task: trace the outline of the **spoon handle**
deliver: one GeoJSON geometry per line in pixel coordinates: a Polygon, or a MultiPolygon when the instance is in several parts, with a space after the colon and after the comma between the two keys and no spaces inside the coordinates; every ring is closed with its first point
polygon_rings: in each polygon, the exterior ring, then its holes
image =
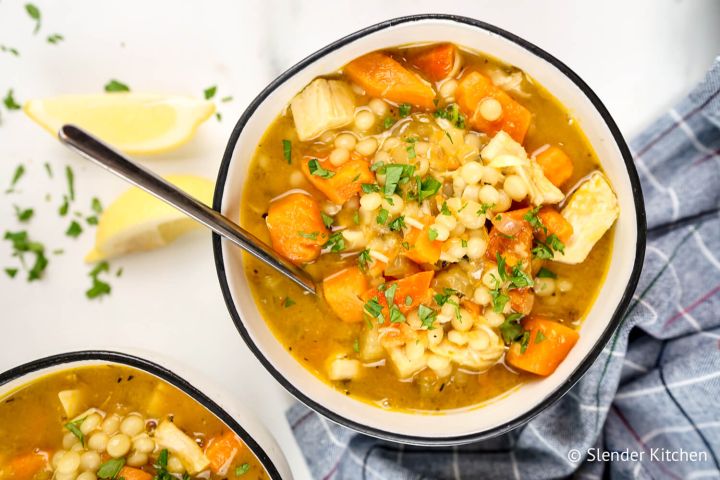
{"type": "Polygon", "coordinates": [[[278,271],[312,294],[317,293],[314,282],[307,273],[280,256],[256,237],[220,213],[212,209],[152,172],[130,160],[81,129],[72,125],[63,125],[58,132],[59,139],[70,148],[104,168],[169,204],[209,228],[216,233],[228,239],[255,257],[278,271]]]}

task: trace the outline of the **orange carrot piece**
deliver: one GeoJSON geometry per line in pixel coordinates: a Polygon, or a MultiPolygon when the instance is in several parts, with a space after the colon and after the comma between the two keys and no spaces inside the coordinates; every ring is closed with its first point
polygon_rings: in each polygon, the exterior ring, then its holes
{"type": "Polygon", "coordinates": [[[418,307],[422,303],[428,302],[431,296],[430,284],[434,276],[434,271],[425,271],[404,278],[396,281],[386,283],[382,292],[377,288],[373,288],[367,291],[363,295],[363,299],[368,300],[374,297],[378,297],[378,303],[383,306],[383,314],[387,317],[389,314],[387,300],[385,296],[385,292],[394,285],[397,285],[394,296],[393,302],[402,313],[406,313],[418,307]],[[410,303],[406,300],[410,296],[410,303]]]}
{"type": "Polygon", "coordinates": [[[408,230],[404,237],[404,241],[411,247],[407,250],[403,251],[404,255],[408,258],[419,264],[427,263],[432,264],[436,263],[439,259],[441,252],[442,242],[437,240],[430,240],[429,235],[430,226],[435,222],[431,216],[421,220],[425,225],[423,229],[412,228],[408,230]]]}
{"type": "Polygon", "coordinates": [[[35,475],[46,467],[47,463],[45,456],[35,452],[29,452],[20,455],[12,459],[8,464],[11,475],[9,478],[20,480],[31,480],[35,475]]]}
{"type": "Polygon", "coordinates": [[[573,234],[573,227],[554,207],[545,206],[540,209],[538,213],[538,217],[544,226],[547,228],[548,234],[554,234],[565,244],[573,234]]]}
{"type": "Polygon", "coordinates": [[[491,261],[497,262],[497,253],[504,257],[508,268],[512,267],[519,262],[523,262],[524,266],[528,266],[532,256],[531,252],[533,239],[533,232],[532,228],[528,222],[522,219],[522,215],[517,219],[517,211],[506,212],[499,215],[500,217],[509,216],[518,221],[519,225],[518,229],[512,235],[508,235],[501,232],[499,228],[495,225],[491,228],[488,239],[488,246],[486,252],[486,258],[491,261]]]}
{"type": "Polygon", "coordinates": [[[236,435],[231,431],[227,431],[222,434],[210,440],[205,450],[205,454],[210,461],[210,467],[213,473],[223,476],[226,475],[232,463],[238,454],[243,449],[244,445],[236,435]]]}
{"type": "Polygon", "coordinates": [[[358,156],[354,154],[350,160],[338,167],[333,166],[327,159],[320,159],[310,156],[303,158],[301,165],[301,170],[309,181],[320,191],[328,197],[332,202],[340,205],[360,192],[363,184],[375,183],[375,177],[369,168],[369,163],[358,156]],[[321,168],[331,172],[329,179],[310,173],[310,161],[316,160],[321,168]]]}
{"type": "Polygon", "coordinates": [[[125,480],[152,480],[154,476],[140,469],[126,466],[124,466],[120,471],[117,476],[117,478],[122,478],[125,480]]]}
{"type": "Polygon", "coordinates": [[[328,231],[323,222],[318,204],[313,198],[308,195],[300,193],[293,193],[273,201],[270,205],[266,221],[270,236],[273,249],[293,262],[298,263],[306,263],[314,260],[321,254],[321,247],[329,238],[328,231]]]}
{"type": "Polygon", "coordinates": [[[462,307],[469,311],[476,316],[480,315],[481,311],[480,306],[476,303],[467,299],[462,299],[460,303],[461,307],[462,307]]]}
{"type": "Polygon", "coordinates": [[[574,168],[573,163],[569,156],[560,148],[554,145],[549,147],[535,157],[536,160],[541,167],[545,176],[550,182],[559,187],[564,183],[572,176],[574,168]]]}
{"type": "Polygon", "coordinates": [[[456,48],[453,44],[447,43],[421,49],[416,49],[409,54],[408,61],[431,81],[439,81],[445,79],[450,73],[454,65],[456,53],[456,48]]]}
{"type": "Polygon", "coordinates": [[[578,331],[541,316],[531,316],[525,318],[522,323],[523,328],[530,333],[526,348],[523,353],[520,342],[514,342],[510,347],[506,355],[506,362],[516,368],[543,376],[547,376],[554,372],[558,365],[564,360],[579,338],[578,331]]]}
{"type": "Polygon", "coordinates": [[[332,309],[341,320],[345,322],[361,322],[363,319],[364,302],[361,297],[368,289],[368,282],[366,277],[358,267],[349,267],[328,277],[323,280],[323,291],[325,299],[332,309]]]}
{"type": "Polygon", "coordinates": [[[435,94],[434,90],[417,76],[387,54],[380,52],[373,52],[356,59],[345,66],[344,71],[350,78],[354,82],[364,89],[368,95],[375,97],[381,97],[397,103],[408,103],[422,108],[433,109],[435,94]]]}
{"type": "Polygon", "coordinates": [[[518,142],[522,143],[530,125],[532,116],[528,110],[504,91],[493,84],[489,78],[475,70],[463,76],[458,85],[455,96],[461,110],[470,120],[470,125],[474,128],[485,133],[493,135],[502,129],[518,142]],[[480,113],[480,106],[482,101],[487,98],[494,98],[499,102],[502,108],[502,115],[496,121],[487,121],[480,113]]]}
{"type": "Polygon", "coordinates": [[[510,299],[510,304],[514,311],[527,316],[532,310],[535,294],[533,290],[527,286],[523,288],[508,290],[508,295],[510,299]]]}

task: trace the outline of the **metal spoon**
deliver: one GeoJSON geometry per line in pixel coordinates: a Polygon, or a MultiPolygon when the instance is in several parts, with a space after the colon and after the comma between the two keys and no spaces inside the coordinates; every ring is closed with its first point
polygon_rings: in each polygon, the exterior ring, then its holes
{"type": "Polygon", "coordinates": [[[72,125],[65,125],[60,128],[58,135],[60,141],[88,159],[167,203],[209,228],[216,233],[231,241],[247,252],[276,270],[312,294],[316,294],[316,285],[308,274],[276,253],[259,239],[226,217],[166,181],[162,178],[130,160],[81,129],[72,125]]]}

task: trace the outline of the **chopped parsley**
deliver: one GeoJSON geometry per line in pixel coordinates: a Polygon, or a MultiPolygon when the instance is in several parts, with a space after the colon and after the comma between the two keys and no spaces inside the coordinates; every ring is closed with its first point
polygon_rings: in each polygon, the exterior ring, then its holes
{"type": "Polygon", "coordinates": [[[412,107],[409,103],[404,103],[399,105],[399,114],[401,118],[407,117],[411,112],[412,107]]]}
{"type": "Polygon", "coordinates": [[[6,194],[14,191],[14,188],[18,182],[23,176],[25,173],[25,169],[24,165],[20,164],[16,168],[12,177],[9,188],[6,190],[6,194]]]}
{"type": "Polygon", "coordinates": [[[227,103],[233,101],[233,96],[225,96],[219,100],[223,103],[227,103]]]}
{"type": "Polygon", "coordinates": [[[52,34],[47,37],[47,43],[54,44],[54,45],[64,40],[64,36],[56,33],[57,34],[52,34]]]}
{"type": "Polygon", "coordinates": [[[557,278],[557,274],[548,269],[544,267],[541,267],[538,272],[536,276],[539,278],[557,278]]]}
{"type": "Polygon", "coordinates": [[[370,253],[369,249],[365,249],[359,253],[358,258],[358,264],[361,270],[366,271],[369,263],[370,263],[371,259],[370,253]]]}
{"type": "Polygon", "coordinates": [[[19,52],[16,48],[10,47],[4,45],[0,45],[0,52],[5,52],[17,57],[20,55],[19,52]]]}
{"type": "Polygon", "coordinates": [[[339,252],[345,249],[344,237],[341,232],[336,232],[331,234],[327,242],[323,246],[323,248],[329,248],[331,252],[339,252]]]}
{"type": "Polygon", "coordinates": [[[413,300],[411,296],[409,295],[407,295],[405,299],[405,306],[411,306],[413,302],[413,300]]]}
{"type": "Polygon", "coordinates": [[[7,275],[11,278],[15,278],[18,272],[18,269],[16,268],[5,268],[4,270],[7,275]]]}
{"type": "Polygon", "coordinates": [[[394,124],[396,120],[392,117],[386,117],[383,122],[383,125],[384,129],[389,129],[394,124]]]}
{"type": "Polygon", "coordinates": [[[416,158],[416,156],[415,145],[411,143],[410,145],[406,147],[406,151],[409,159],[411,160],[416,158]]]}
{"type": "Polygon", "coordinates": [[[309,171],[312,175],[320,177],[326,179],[332,178],[335,174],[335,172],[326,169],[320,166],[318,159],[313,159],[309,161],[308,166],[309,171]]]}
{"type": "Polygon", "coordinates": [[[376,223],[379,224],[383,225],[387,222],[389,214],[389,212],[387,209],[381,208],[377,216],[376,217],[376,223]]]}
{"type": "Polygon", "coordinates": [[[468,241],[465,239],[461,239],[461,245],[463,248],[467,248],[468,246],[468,241]]]}
{"type": "Polygon", "coordinates": [[[441,189],[442,183],[436,179],[430,176],[427,176],[421,180],[418,180],[418,203],[433,196],[441,189]]]}
{"type": "Polygon", "coordinates": [[[454,103],[447,106],[443,109],[439,109],[434,112],[434,116],[437,118],[441,118],[445,119],[449,121],[458,128],[465,128],[465,118],[460,112],[459,106],[454,103]]]}
{"type": "Polygon", "coordinates": [[[520,340],[521,347],[520,352],[524,354],[527,349],[530,337],[530,332],[526,331],[524,331],[520,339],[520,340]]]}
{"type": "Polygon", "coordinates": [[[428,231],[428,238],[432,241],[436,240],[438,236],[438,232],[433,228],[430,228],[428,231]]]}
{"type": "Polygon", "coordinates": [[[214,85],[212,86],[207,88],[203,90],[204,97],[207,101],[208,100],[212,99],[215,95],[217,91],[217,87],[218,86],[214,85]]]}
{"type": "Polygon", "coordinates": [[[360,212],[356,211],[353,213],[353,217],[352,217],[354,224],[359,225],[360,222],[359,213],[360,212]]]}
{"type": "Polygon", "coordinates": [[[106,282],[100,279],[99,276],[102,273],[108,273],[110,270],[110,264],[106,261],[101,261],[88,274],[92,280],[92,286],[85,292],[88,299],[93,299],[98,298],[104,295],[109,295],[111,292],[111,286],[106,282]]]}
{"type": "Polygon", "coordinates": [[[155,464],[153,466],[156,471],[156,475],[153,480],[171,480],[176,479],[168,472],[167,468],[169,453],[167,449],[160,450],[160,452],[155,464]]]}
{"type": "Polygon", "coordinates": [[[448,216],[452,215],[452,214],[447,204],[448,203],[444,201],[441,207],[440,211],[442,215],[448,216]]]}
{"type": "Polygon", "coordinates": [[[542,231],[547,234],[547,229],[538,216],[538,213],[541,208],[541,205],[529,210],[529,211],[523,215],[523,219],[527,221],[531,225],[533,229],[542,231]]]}
{"type": "Polygon", "coordinates": [[[91,201],[91,208],[96,214],[100,214],[103,212],[103,208],[101,203],[99,199],[97,197],[93,197],[91,201]]]}
{"type": "Polygon", "coordinates": [[[73,220],[67,229],[65,233],[68,236],[73,238],[77,238],[82,232],[83,231],[82,227],[77,221],[73,220]]]}
{"type": "Polygon", "coordinates": [[[503,311],[507,303],[510,299],[508,295],[501,293],[499,289],[494,289],[490,291],[492,299],[493,307],[493,311],[500,313],[503,311]]]}
{"type": "Polygon", "coordinates": [[[323,212],[321,212],[321,214],[322,220],[325,226],[329,229],[333,225],[334,221],[333,217],[323,212]]]}
{"type": "Polygon", "coordinates": [[[382,324],[385,319],[383,313],[383,306],[379,303],[377,295],[368,300],[364,306],[364,312],[369,315],[373,319],[377,319],[378,323],[382,324]]]}
{"type": "Polygon", "coordinates": [[[75,200],[74,174],[73,170],[70,166],[66,166],[65,170],[68,187],[68,197],[71,202],[75,200]]]}
{"type": "Polygon", "coordinates": [[[554,251],[558,251],[563,254],[565,246],[562,241],[558,238],[556,234],[551,234],[546,238],[546,242],[536,241],[536,246],[532,250],[533,255],[537,258],[542,259],[550,260],[554,258],[554,251]]]}
{"type": "Polygon", "coordinates": [[[32,254],[36,257],[32,266],[28,272],[27,282],[31,282],[40,279],[49,262],[45,254],[45,249],[44,244],[31,240],[26,231],[21,231],[15,232],[5,231],[4,239],[12,243],[13,256],[19,257],[23,266],[25,265],[23,258],[25,254],[32,254]]]}
{"type": "Polygon", "coordinates": [[[445,131],[445,134],[447,138],[448,138],[452,145],[453,143],[454,145],[454,142],[451,136],[448,131],[445,131]]]}
{"type": "Polygon", "coordinates": [[[415,169],[414,165],[395,164],[391,164],[386,166],[381,167],[385,177],[384,194],[388,197],[394,194],[398,185],[407,182],[413,174],[415,169]]]}
{"type": "Polygon", "coordinates": [[[403,216],[402,215],[391,221],[389,225],[388,225],[391,231],[399,231],[403,228],[406,227],[406,224],[403,216]]]}
{"type": "Polygon", "coordinates": [[[317,240],[318,236],[318,232],[311,232],[309,233],[301,231],[297,231],[298,235],[304,238],[312,240],[317,240]]]}
{"type": "Polygon", "coordinates": [[[389,311],[390,313],[390,322],[393,323],[401,323],[406,321],[406,319],[405,315],[401,312],[397,306],[398,305],[392,304],[389,311]]]}
{"type": "MultiPolygon", "coordinates": [[[[238,477],[243,475],[247,473],[250,469],[250,465],[247,463],[243,463],[243,464],[235,468],[235,476],[238,477]]],[[[357,338],[356,341],[357,343],[357,338]]]]}
{"type": "Polygon", "coordinates": [[[523,329],[519,322],[523,315],[519,313],[514,313],[507,316],[499,328],[502,336],[506,344],[510,344],[523,334],[523,329]]]}
{"type": "Polygon", "coordinates": [[[546,338],[542,330],[537,330],[537,331],[534,342],[536,344],[538,344],[545,340],[546,338]]]}
{"type": "Polygon", "coordinates": [[[66,216],[68,212],[69,208],[69,203],[68,198],[65,194],[63,197],[63,202],[59,208],[58,209],[58,214],[61,216],[66,216]]]}
{"type": "Polygon", "coordinates": [[[296,304],[296,303],[293,299],[288,296],[283,301],[282,305],[284,308],[288,308],[296,304]]]}
{"type": "MultiPolygon", "coordinates": [[[[96,474],[99,479],[108,480],[116,479],[119,473],[125,465],[125,459],[121,457],[119,458],[112,458],[101,464],[96,474]]],[[[156,478],[167,478],[162,476],[163,472],[167,473],[166,466],[167,468],[167,453],[165,456],[165,466],[157,469],[156,478]]],[[[163,450],[160,455],[158,462],[159,463],[162,456],[162,452],[167,452],[167,450],[163,450]]]]}
{"type": "Polygon", "coordinates": [[[486,214],[488,210],[493,208],[494,204],[483,203],[476,213],[478,216],[486,214]]]}
{"type": "Polygon", "coordinates": [[[41,27],[41,14],[39,8],[35,5],[31,3],[25,4],[25,9],[30,18],[35,21],[35,26],[33,34],[37,34],[41,27]]]}
{"type": "Polygon", "coordinates": [[[105,91],[110,93],[115,92],[129,92],[130,88],[125,84],[117,80],[111,79],[104,87],[105,91]]]}
{"type": "Polygon", "coordinates": [[[421,304],[418,309],[418,315],[421,322],[422,326],[430,330],[436,328],[433,326],[436,316],[437,316],[437,312],[431,308],[421,304]]]}
{"type": "Polygon", "coordinates": [[[19,208],[18,206],[14,206],[17,219],[19,221],[24,223],[27,222],[33,217],[34,213],[34,209],[30,208],[24,209],[19,208]]]}
{"type": "Polygon", "coordinates": [[[83,433],[80,429],[80,426],[85,419],[85,417],[67,423],[63,426],[69,431],[80,441],[82,446],[85,446],[85,438],[83,433]]]}
{"type": "Polygon", "coordinates": [[[441,306],[448,302],[449,298],[453,295],[459,293],[453,289],[449,288],[445,288],[442,293],[438,293],[433,296],[435,303],[441,306]]]}
{"type": "Polygon", "coordinates": [[[14,93],[13,89],[9,89],[6,95],[3,100],[5,107],[9,110],[19,110],[22,108],[20,104],[18,104],[14,97],[14,93]]]}
{"type": "Polygon", "coordinates": [[[283,156],[284,158],[288,164],[291,164],[292,154],[292,144],[290,140],[284,139],[282,140],[283,156]]]}
{"type": "Polygon", "coordinates": [[[375,184],[369,184],[365,183],[360,185],[363,192],[363,193],[369,193],[377,192],[381,191],[379,185],[375,184]]]}

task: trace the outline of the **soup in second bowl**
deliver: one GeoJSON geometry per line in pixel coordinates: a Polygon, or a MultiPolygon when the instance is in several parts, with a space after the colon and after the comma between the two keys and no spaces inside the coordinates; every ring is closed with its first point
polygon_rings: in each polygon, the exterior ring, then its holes
{"type": "Polygon", "coordinates": [[[106,479],[142,480],[205,479],[265,479],[269,478],[259,461],[237,435],[214,415],[183,392],[154,376],[130,367],[111,364],[76,368],[51,374],[40,378],[14,391],[0,399],[0,480],[85,480],[106,479]]]}
{"type": "Polygon", "coordinates": [[[610,230],[619,213],[618,202],[593,150],[568,110],[524,72],[484,55],[448,43],[398,48],[368,53],[306,86],[267,130],[254,156],[244,190],[241,224],[306,271],[322,285],[320,295],[313,297],[248,255],[244,266],[259,309],[279,340],[309,370],[347,395],[387,408],[433,411],[478,405],[527,381],[551,374],[577,342],[579,326],[604,280],[612,248],[610,230]]]}

